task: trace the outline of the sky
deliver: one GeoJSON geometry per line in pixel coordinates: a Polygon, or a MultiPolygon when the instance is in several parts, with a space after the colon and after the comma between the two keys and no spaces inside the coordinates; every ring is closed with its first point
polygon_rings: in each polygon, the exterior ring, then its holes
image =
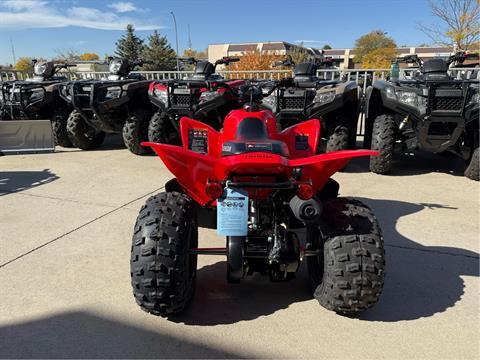
{"type": "Polygon", "coordinates": [[[190,26],[191,41],[193,49],[202,50],[212,43],[252,42],[263,41],[285,41],[293,43],[303,42],[305,46],[318,47],[328,44],[335,48],[352,47],[358,37],[376,29],[384,30],[400,45],[414,46],[431,41],[418,28],[418,23],[429,25],[435,23],[426,0],[244,0],[237,1],[195,0],[121,0],[0,0],[0,64],[12,63],[11,41],[13,42],[17,59],[23,56],[49,58],[55,57],[57,49],[73,49],[79,53],[94,52],[102,58],[105,54],[112,54],[115,48],[115,42],[119,39],[128,23],[134,24],[138,36],[146,39],[151,32],[156,29],[169,40],[175,50],[175,33],[172,10],[176,17],[178,29],[179,53],[188,47],[188,27],[190,26]]]}

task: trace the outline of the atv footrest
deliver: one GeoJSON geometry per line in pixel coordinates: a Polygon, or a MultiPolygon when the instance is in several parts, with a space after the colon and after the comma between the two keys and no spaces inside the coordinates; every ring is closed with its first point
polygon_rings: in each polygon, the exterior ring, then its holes
{"type": "Polygon", "coordinates": [[[227,253],[226,248],[193,248],[189,250],[190,254],[205,255],[227,255],[227,253]]]}

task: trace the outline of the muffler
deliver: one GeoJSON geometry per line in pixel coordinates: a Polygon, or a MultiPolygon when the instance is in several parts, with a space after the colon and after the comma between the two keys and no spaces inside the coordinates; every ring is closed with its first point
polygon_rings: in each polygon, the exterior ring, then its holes
{"type": "Polygon", "coordinates": [[[313,198],[307,200],[303,200],[298,197],[299,196],[295,196],[290,200],[289,204],[293,213],[296,218],[305,223],[315,222],[320,218],[322,211],[322,206],[320,202],[313,198]]]}

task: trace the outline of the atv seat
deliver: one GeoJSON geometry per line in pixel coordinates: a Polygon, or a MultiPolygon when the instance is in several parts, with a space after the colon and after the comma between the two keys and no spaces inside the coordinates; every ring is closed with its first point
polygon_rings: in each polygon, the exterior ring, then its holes
{"type": "Polygon", "coordinates": [[[236,139],[234,140],[225,142],[222,147],[222,156],[235,155],[250,152],[264,152],[271,153],[287,157],[289,157],[289,153],[287,145],[282,141],[270,139],[268,136],[266,127],[264,122],[257,118],[245,118],[238,126],[236,133],[236,139]]]}

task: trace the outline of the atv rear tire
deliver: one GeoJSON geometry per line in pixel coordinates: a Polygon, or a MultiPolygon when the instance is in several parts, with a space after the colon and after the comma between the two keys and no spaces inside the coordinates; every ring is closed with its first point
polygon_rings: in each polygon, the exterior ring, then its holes
{"type": "Polygon", "coordinates": [[[397,127],[392,115],[380,115],[375,120],[373,124],[371,144],[371,149],[380,152],[379,156],[370,156],[370,171],[379,174],[386,174],[390,172],[392,166],[393,152],[394,154],[395,136],[397,127]]]}
{"type": "Polygon", "coordinates": [[[466,168],[464,174],[467,178],[477,181],[480,181],[480,172],[479,165],[480,167],[479,161],[480,163],[479,152],[479,147],[477,146],[473,151],[473,152],[467,167],[466,168]]]}
{"type": "Polygon", "coordinates": [[[66,107],[58,107],[54,109],[52,116],[51,122],[55,145],[61,146],[67,148],[72,147],[72,143],[68,137],[67,128],[67,123],[70,111],[72,111],[66,107]]]}
{"type": "MultiPolygon", "coordinates": [[[[372,307],[379,299],[384,283],[385,256],[382,235],[377,219],[369,208],[359,201],[346,198],[336,198],[324,202],[324,220],[331,230],[326,232],[327,237],[323,244],[323,257],[308,257],[307,261],[311,284],[314,289],[314,296],[324,308],[343,314],[355,314],[372,307]]],[[[317,239],[309,240],[317,249],[321,249],[321,240],[318,235],[317,239]]]]}
{"type": "Polygon", "coordinates": [[[148,128],[148,138],[150,142],[167,144],[176,145],[181,145],[181,140],[176,130],[173,126],[170,120],[165,113],[161,111],[157,111],[150,120],[148,128]]]}
{"type": "Polygon", "coordinates": [[[123,126],[122,133],[124,143],[127,148],[133,153],[137,155],[144,155],[150,153],[152,149],[139,145],[144,141],[148,141],[148,128],[150,117],[150,113],[142,109],[138,109],[129,114],[129,115],[123,126]]]}
{"type": "Polygon", "coordinates": [[[198,228],[193,201],[185,195],[177,192],[164,192],[148,199],[145,205],[140,211],[135,225],[131,251],[131,276],[133,291],[137,303],[144,311],[164,317],[183,311],[188,305],[194,294],[196,278],[197,256],[189,253],[189,249],[198,247],[198,228]]]}
{"type": "Polygon", "coordinates": [[[97,131],[93,128],[88,125],[78,111],[74,109],[70,114],[68,118],[67,125],[67,130],[68,136],[74,147],[79,148],[83,150],[90,150],[99,147],[103,142],[105,137],[105,133],[97,131]]]}

